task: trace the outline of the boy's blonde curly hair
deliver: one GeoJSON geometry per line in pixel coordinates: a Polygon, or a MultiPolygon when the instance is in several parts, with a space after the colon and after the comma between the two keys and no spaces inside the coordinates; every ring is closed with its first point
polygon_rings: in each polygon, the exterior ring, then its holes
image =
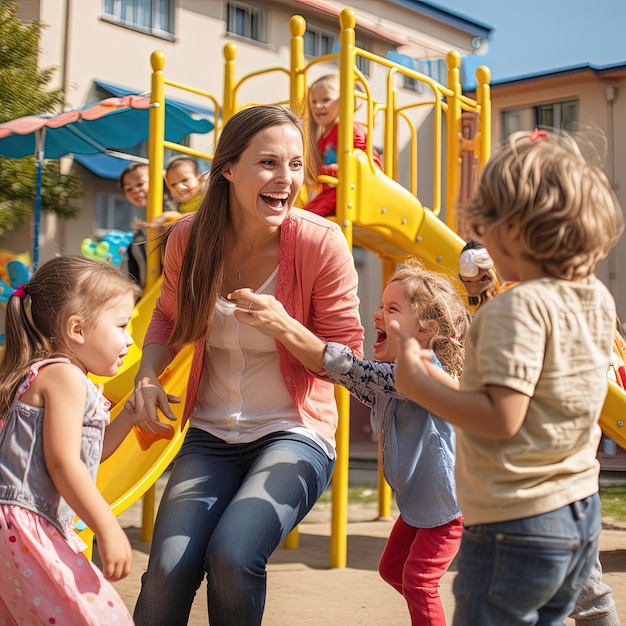
{"type": "Polygon", "coordinates": [[[421,327],[425,330],[434,331],[431,348],[446,372],[453,376],[460,377],[463,370],[465,340],[470,326],[471,316],[454,286],[443,274],[425,268],[420,260],[410,256],[387,283],[401,282],[403,292],[421,327]]]}
{"type": "Polygon", "coordinates": [[[594,273],[596,263],[606,257],[621,235],[624,227],[623,213],[602,169],[586,161],[574,137],[564,132],[539,130],[512,134],[506,145],[493,155],[486,165],[472,199],[463,210],[463,216],[473,236],[478,238],[487,231],[503,223],[519,225],[528,260],[539,263],[546,275],[567,280],[587,277],[594,273]]]}

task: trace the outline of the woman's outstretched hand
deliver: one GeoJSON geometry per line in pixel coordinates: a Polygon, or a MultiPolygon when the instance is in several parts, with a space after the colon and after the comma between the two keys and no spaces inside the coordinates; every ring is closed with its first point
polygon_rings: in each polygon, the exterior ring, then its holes
{"type": "Polygon", "coordinates": [[[251,289],[239,289],[229,294],[228,299],[236,303],[234,315],[238,321],[254,328],[279,342],[310,371],[320,376],[326,374],[324,367],[324,359],[325,343],[302,324],[289,315],[282,304],[274,296],[254,293],[251,289]]]}

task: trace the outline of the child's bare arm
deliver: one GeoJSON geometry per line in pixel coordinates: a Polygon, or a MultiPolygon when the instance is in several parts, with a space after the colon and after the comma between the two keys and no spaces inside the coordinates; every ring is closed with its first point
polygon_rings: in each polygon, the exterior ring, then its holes
{"type": "Polygon", "coordinates": [[[75,512],[94,532],[97,537],[105,577],[109,580],[118,580],[128,575],[132,564],[132,551],[126,535],[94,483],[87,467],[81,457],[83,412],[86,399],[86,389],[84,377],[76,367],[68,364],[55,364],[42,369],[36,381],[44,403],[43,440],[44,458],[47,470],[57,490],[75,512]]]}
{"type": "Polygon", "coordinates": [[[136,228],[156,228],[167,222],[171,222],[180,218],[182,214],[177,211],[165,211],[157,216],[152,222],[148,222],[143,220],[136,219],[134,224],[136,228]]]}
{"type": "Polygon", "coordinates": [[[435,380],[427,366],[427,356],[416,340],[407,336],[401,332],[396,322],[392,322],[389,326],[388,331],[393,340],[398,342],[398,358],[395,372],[397,389],[408,398],[420,404],[436,415],[454,425],[476,435],[494,439],[507,439],[513,437],[520,429],[525,418],[530,398],[516,391],[500,386],[489,386],[486,392],[472,392],[462,391],[449,387],[439,380],[435,380]]]}

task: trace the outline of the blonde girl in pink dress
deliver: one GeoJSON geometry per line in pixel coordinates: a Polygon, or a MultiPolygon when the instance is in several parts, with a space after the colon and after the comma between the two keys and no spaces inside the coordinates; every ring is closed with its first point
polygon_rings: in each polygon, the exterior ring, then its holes
{"type": "Polygon", "coordinates": [[[6,343],[0,363],[0,542],[0,625],[28,624],[91,625],[132,624],[132,618],[111,583],[130,573],[132,553],[127,537],[94,483],[99,461],[111,454],[136,424],[146,419],[141,393],[133,396],[115,420],[109,424],[109,404],[87,375],[112,376],[117,372],[132,340],[127,331],[138,290],[134,283],[111,265],[83,257],[64,256],[44,263],[27,284],[19,286],[8,300],[6,314],[6,343]],[[96,533],[103,571],[94,566],[81,551],[85,546],[73,529],[76,514],[96,533]]]}

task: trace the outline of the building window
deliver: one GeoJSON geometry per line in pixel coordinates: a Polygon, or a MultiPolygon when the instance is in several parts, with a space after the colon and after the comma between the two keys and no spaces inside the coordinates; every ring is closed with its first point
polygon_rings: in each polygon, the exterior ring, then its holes
{"type": "Polygon", "coordinates": [[[147,33],[160,36],[172,37],[174,33],[173,24],[173,0],[103,0],[103,19],[147,33]]]}
{"type": "Polygon", "coordinates": [[[227,32],[249,39],[260,42],[265,42],[265,10],[240,2],[227,2],[227,32]]]}
{"type": "MultiPolygon", "coordinates": [[[[326,31],[318,27],[307,24],[307,29],[304,35],[304,53],[307,59],[336,54],[339,52],[339,38],[330,31],[326,31]]],[[[356,62],[356,67],[366,76],[370,76],[370,60],[361,56],[357,55],[356,62]]],[[[356,47],[367,51],[367,49],[362,42],[356,41],[356,47]]],[[[338,63],[334,60],[333,63],[338,63]]]]}
{"type": "Polygon", "coordinates": [[[118,194],[96,193],[96,223],[95,236],[102,237],[108,232],[113,229],[123,231],[133,231],[135,219],[145,220],[146,216],[146,212],[145,208],[137,207],[129,203],[122,194],[118,194]]]}
{"type": "Polygon", "coordinates": [[[329,32],[308,24],[304,36],[304,53],[307,58],[314,58],[322,56],[330,55],[336,52],[335,46],[336,36],[329,32]]]}
{"type": "Polygon", "coordinates": [[[539,127],[546,127],[569,131],[575,131],[578,113],[578,100],[573,100],[544,104],[531,107],[527,107],[503,112],[502,116],[503,130],[503,139],[518,131],[529,131],[539,127]]]}
{"type": "MultiPolygon", "coordinates": [[[[441,85],[447,86],[447,66],[444,59],[425,60],[417,59],[412,59],[413,65],[413,69],[431,78],[441,85]]],[[[423,82],[408,76],[403,76],[403,88],[414,91],[418,93],[424,93],[426,86],[423,82]]]]}
{"type": "MultiPolygon", "coordinates": [[[[356,66],[359,71],[365,76],[370,77],[370,60],[362,56],[357,55],[356,62],[356,66]]],[[[367,49],[363,42],[359,42],[357,39],[356,43],[356,47],[366,51],[367,49]]]]}

